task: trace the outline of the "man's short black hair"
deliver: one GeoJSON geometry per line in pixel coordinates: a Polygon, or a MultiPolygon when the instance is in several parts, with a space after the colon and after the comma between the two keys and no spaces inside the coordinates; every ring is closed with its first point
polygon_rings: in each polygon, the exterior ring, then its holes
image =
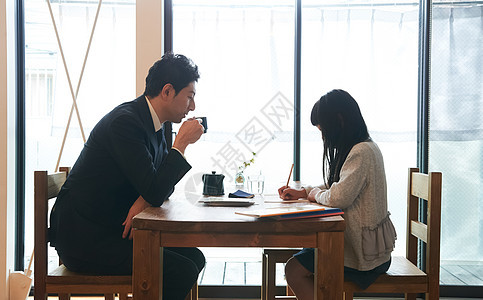
{"type": "Polygon", "coordinates": [[[158,96],[162,89],[167,84],[171,84],[174,88],[176,94],[178,93],[192,82],[196,82],[200,78],[197,65],[190,59],[185,56],[180,54],[165,53],[160,60],[156,61],[150,69],[146,78],[146,83],[144,95],[150,97],[154,97],[158,96]]]}

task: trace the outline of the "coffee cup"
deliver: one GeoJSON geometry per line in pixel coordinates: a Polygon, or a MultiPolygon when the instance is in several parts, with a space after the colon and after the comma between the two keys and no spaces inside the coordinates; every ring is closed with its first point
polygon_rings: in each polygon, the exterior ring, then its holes
{"type": "Polygon", "coordinates": [[[208,132],[207,131],[207,118],[205,117],[198,117],[195,119],[199,121],[198,122],[204,127],[204,133],[208,132]]]}

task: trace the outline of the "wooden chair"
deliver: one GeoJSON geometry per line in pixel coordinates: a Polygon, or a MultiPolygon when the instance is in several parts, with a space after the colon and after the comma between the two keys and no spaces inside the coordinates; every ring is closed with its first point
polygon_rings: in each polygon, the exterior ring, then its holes
{"type": "Polygon", "coordinates": [[[128,293],[132,293],[132,280],[131,276],[103,276],[80,274],[67,270],[64,265],[61,265],[51,272],[48,272],[48,239],[47,241],[48,223],[49,199],[55,198],[59,192],[68,175],[69,168],[60,168],[60,172],[49,174],[45,171],[35,171],[34,177],[35,237],[34,291],[34,300],[46,300],[49,293],[59,294],[59,299],[70,299],[70,294],[104,294],[105,299],[114,299],[115,294],[119,293],[119,300],[128,299],[128,293]]]}
{"type": "Polygon", "coordinates": [[[198,300],[198,283],[196,282],[190,291],[190,293],[186,296],[185,300],[198,300]]]}
{"type": "Polygon", "coordinates": [[[345,300],[353,300],[353,293],[405,293],[405,299],[416,299],[417,293],[426,293],[426,299],[433,300],[439,299],[440,242],[441,204],[442,174],[438,172],[433,172],[429,174],[419,173],[418,168],[410,168],[408,176],[408,188],[407,195],[408,199],[407,226],[407,244],[406,257],[393,257],[390,268],[386,274],[382,275],[370,286],[365,290],[360,290],[355,284],[346,281],[344,284],[345,300]],[[424,272],[417,267],[418,249],[418,241],[420,240],[426,243],[426,267],[424,272]],[[423,199],[427,201],[427,224],[418,221],[419,209],[419,199],[423,199]]]}
{"type": "MultiPolygon", "coordinates": [[[[48,226],[48,222],[49,200],[57,196],[68,175],[69,168],[60,168],[60,172],[52,174],[47,174],[47,171],[36,171],[34,174],[34,184],[35,252],[34,277],[34,296],[35,300],[46,300],[49,293],[58,294],[61,300],[70,299],[70,294],[104,294],[105,299],[114,299],[115,294],[119,294],[119,300],[127,299],[132,290],[132,276],[104,276],[80,274],[68,270],[65,266],[61,264],[54,270],[48,273],[48,242],[47,238],[48,226]]],[[[198,299],[198,286],[196,282],[186,300],[194,300],[198,299]]]]}
{"type": "Polygon", "coordinates": [[[293,293],[288,285],[286,289],[286,296],[276,296],[276,263],[284,263],[300,250],[290,249],[264,249],[262,257],[262,274],[261,297],[262,300],[285,299],[295,299],[293,293]]]}
{"type": "MultiPolygon", "coordinates": [[[[416,299],[417,293],[426,293],[426,299],[432,300],[439,299],[440,228],[441,218],[441,204],[442,174],[438,172],[433,172],[428,175],[419,172],[418,168],[410,168],[408,174],[407,199],[408,203],[407,222],[407,246],[406,257],[393,257],[390,268],[387,273],[381,276],[370,286],[365,290],[361,290],[354,283],[346,281],[344,285],[345,300],[353,300],[353,293],[406,293],[405,299],[416,299]],[[418,245],[419,239],[426,244],[426,273],[417,267],[418,245]],[[419,211],[419,198],[427,200],[427,224],[418,221],[419,211]]],[[[262,299],[290,298],[285,296],[278,297],[274,295],[275,283],[275,263],[287,261],[296,251],[287,249],[265,250],[263,257],[262,299]]]]}

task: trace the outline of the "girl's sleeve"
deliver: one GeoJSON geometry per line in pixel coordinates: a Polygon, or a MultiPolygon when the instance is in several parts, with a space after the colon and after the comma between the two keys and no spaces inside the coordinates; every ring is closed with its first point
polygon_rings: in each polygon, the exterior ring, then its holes
{"type": "Polygon", "coordinates": [[[314,188],[318,188],[322,190],[322,191],[326,191],[327,190],[327,186],[324,184],[322,184],[318,186],[313,187],[315,186],[310,186],[310,185],[302,187],[306,190],[307,196],[314,188]]]}
{"type": "Polygon", "coordinates": [[[317,202],[323,205],[344,209],[350,206],[359,196],[366,184],[366,171],[368,167],[368,160],[363,158],[363,152],[352,149],[342,167],[340,174],[340,178],[338,182],[333,183],[329,189],[321,191],[314,196],[317,202]]]}

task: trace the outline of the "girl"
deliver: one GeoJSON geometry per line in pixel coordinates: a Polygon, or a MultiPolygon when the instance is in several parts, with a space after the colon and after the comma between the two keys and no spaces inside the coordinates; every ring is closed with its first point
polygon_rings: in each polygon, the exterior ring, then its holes
{"type": "MultiPolygon", "coordinates": [[[[344,272],[345,280],[352,281],[364,290],[389,268],[396,235],[394,227],[390,219],[387,209],[386,180],[382,154],[376,144],[371,139],[357,103],[350,94],[342,90],[333,90],[320,98],[313,107],[311,114],[311,123],[321,131],[324,146],[323,159],[323,170],[324,184],[318,187],[308,187],[297,189],[284,186],[279,189],[279,196],[285,200],[304,198],[328,206],[342,208],[347,226],[344,235],[344,272]]],[[[287,281],[299,300],[314,299],[314,249],[304,249],[288,260],[285,269],[287,281]]]]}

